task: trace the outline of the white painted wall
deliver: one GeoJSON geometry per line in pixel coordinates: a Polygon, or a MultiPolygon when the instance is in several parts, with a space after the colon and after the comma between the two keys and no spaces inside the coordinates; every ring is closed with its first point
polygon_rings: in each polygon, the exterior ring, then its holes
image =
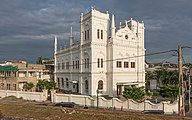
{"type": "MultiPolygon", "coordinates": [[[[117,98],[113,98],[109,100],[108,100],[103,97],[100,97],[99,95],[99,107],[102,108],[111,108],[122,109],[126,111],[127,110],[141,111],[148,110],[162,110],[166,113],[164,114],[171,114],[178,113],[178,101],[173,102],[175,103],[170,104],[170,102],[163,102],[156,104],[151,103],[150,101],[146,100],[143,102],[139,103],[133,100],[129,99],[125,101],[121,101],[121,100],[117,98]]],[[[89,96],[83,95],[64,94],[58,94],[52,91],[53,98],[52,102],[56,103],[59,102],[75,102],[75,103],[83,106],[87,105],[88,106],[96,107],[97,105],[97,99],[95,96],[94,98],[89,96]]]]}
{"type": "Polygon", "coordinates": [[[14,96],[18,98],[22,98],[21,97],[26,100],[32,100],[39,101],[40,102],[48,100],[47,99],[47,91],[41,92],[30,92],[16,91],[2,90],[0,90],[0,96],[1,98],[10,96],[14,96]]]}

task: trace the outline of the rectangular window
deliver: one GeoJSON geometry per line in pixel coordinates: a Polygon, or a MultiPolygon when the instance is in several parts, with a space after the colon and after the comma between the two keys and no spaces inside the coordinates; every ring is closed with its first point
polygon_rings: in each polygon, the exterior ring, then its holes
{"type": "Polygon", "coordinates": [[[10,90],[10,84],[7,84],[7,90],[10,90]]]}
{"type": "Polygon", "coordinates": [[[121,61],[117,61],[117,66],[116,64],[117,68],[121,68],[122,66],[122,62],[121,61]]]}
{"type": "Polygon", "coordinates": [[[89,58],[87,58],[87,68],[89,68],[89,58]]]}
{"type": "Polygon", "coordinates": [[[58,63],[58,70],[60,70],[60,63],[58,63]]]}
{"type": "Polygon", "coordinates": [[[101,39],[103,39],[103,30],[101,30],[101,39]]]}
{"type": "Polygon", "coordinates": [[[101,59],[101,68],[103,68],[103,59],[101,59]]]}
{"type": "Polygon", "coordinates": [[[99,69],[100,66],[100,59],[98,58],[97,61],[97,65],[99,69]]]}
{"type": "Polygon", "coordinates": [[[14,90],[18,89],[16,88],[16,84],[13,84],[13,85],[14,90]]]}
{"type": "Polygon", "coordinates": [[[85,37],[85,41],[86,39],[86,35],[87,37],[86,32],[85,30],[85,36],[84,34],[85,37]]]}
{"type": "Polygon", "coordinates": [[[135,62],[131,62],[131,68],[135,68],[135,62]]]}
{"type": "Polygon", "coordinates": [[[99,40],[100,36],[100,32],[99,31],[101,30],[97,29],[97,37],[99,40]]]}
{"type": "Polygon", "coordinates": [[[11,72],[7,72],[7,76],[11,77],[9,76],[11,76],[11,72]]]}
{"type": "Polygon", "coordinates": [[[66,62],[66,69],[69,69],[69,62],[66,62]]]}
{"type": "Polygon", "coordinates": [[[73,61],[73,70],[75,66],[75,61],[73,61]]]}
{"type": "Polygon", "coordinates": [[[39,78],[41,78],[41,72],[39,72],[39,78]]]}
{"type": "Polygon", "coordinates": [[[62,65],[62,69],[65,69],[65,63],[63,61],[62,65]]]}
{"type": "Polygon", "coordinates": [[[129,62],[124,62],[124,68],[128,68],[129,66],[129,62]]]}

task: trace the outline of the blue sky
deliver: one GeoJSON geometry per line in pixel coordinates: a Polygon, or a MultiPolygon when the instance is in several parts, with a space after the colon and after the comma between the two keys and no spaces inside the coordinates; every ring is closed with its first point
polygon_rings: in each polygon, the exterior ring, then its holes
{"type": "MultiPolygon", "coordinates": [[[[139,21],[144,21],[145,25],[145,48],[147,49],[146,53],[150,53],[174,49],[176,49],[179,44],[186,46],[192,46],[192,0],[0,0],[0,61],[11,60],[9,59],[26,60],[34,63],[38,56],[42,56],[48,58],[53,58],[54,34],[58,35],[58,39],[61,47],[65,41],[68,41],[69,36],[70,26],[73,26],[75,40],[79,42],[79,20],[80,14],[88,12],[92,6],[101,11],[109,11],[110,14],[115,14],[116,25],[119,25],[119,23],[132,18],[139,21]]],[[[172,61],[176,61],[177,57],[171,57],[172,53],[166,54],[152,56],[145,58],[150,62],[160,62],[165,60],[172,61]]],[[[184,49],[183,51],[185,62],[192,62],[192,49],[184,49]]]]}

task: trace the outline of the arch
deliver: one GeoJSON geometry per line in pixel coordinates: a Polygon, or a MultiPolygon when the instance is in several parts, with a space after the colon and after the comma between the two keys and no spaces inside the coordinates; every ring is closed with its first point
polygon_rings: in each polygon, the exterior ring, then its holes
{"type": "Polygon", "coordinates": [[[76,55],[75,60],[78,60],[80,58],[77,56],[76,55]]]}
{"type": "Polygon", "coordinates": [[[105,30],[105,28],[104,24],[99,23],[96,25],[98,30],[98,28],[101,29],[105,30]]]}
{"type": "Polygon", "coordinates": [[[96,26],[96,35],[97,37],[95,38],[102,40],[106,38],[106,33],[107,35],[106,30],[106,29],[104,25],[105,24],[98,23],[96,26]]]}
{"type": "Polygon", "coordinates": [[[99,80],[98,83],[98,90],[103,90],[103,80],[99,80]]]}
{"type": "Polygon", "coordinates": [[[103,51],[100,51],[96,54],[96,58],[104,58],[105,60],[105,53],[103,51]]]}

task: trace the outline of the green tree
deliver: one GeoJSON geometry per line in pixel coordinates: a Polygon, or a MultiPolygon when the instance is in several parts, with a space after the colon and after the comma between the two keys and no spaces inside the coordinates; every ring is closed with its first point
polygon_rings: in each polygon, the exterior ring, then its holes
{"type": "Polygon", "coordinates": [[[178,71],[174,70],[176,71],[168,71],[167,70],[166,75],[162,82],[164,86],[165,85],[175,85],[175,87],[178,83],[179,76],[178,71]]]}
{"type": "Polygon", "coordinates": [[[43,60],[42,56],[41,56],[37,58],[36,63],[37,64],[42,64],[42,60],[43,60]]]}
{"type": "Polygon", "coordinates": [[[162,69],[154,71],[154,77],[157,81],[157,85],[159,86],[164,85],[177,85],[178,83],[178,71],[174,70],[175,71],[171,71],[166,69],[162,69]]]}
{"type": "Polygon", "coordinates": [[[132,99],[138,101],[138,100],[142,100],[144,98],[145,94],[143,87],[138,87],[140,88],[134,87],[126,86],[124,91],[123,92],[123,96],[128,99],[132,99]]]}
{"type": "Polygon", "coordinates": [[[26,91],[31,90],[34,86],[35,85],[31,82],[29,83],[24,84],[23,89],[26,91]]]}
{"type": "Polygon", "coordinates": [[[167,86],[160,86],[160,95],[165,98],[172,98],[170,99],[175,100],[177,98],[178,92],[178,86],[173,86],[169,85],[167,86]]]}
{"type": "Polygon", "coordinates": [[[160,86],[161,85],[166,73],[166,70],[165,69],[161,69],[159,70],[155,70],[154,73],[154,77],[157,81],[157,86],[160,86]]]}
{"type": "Polygon", "coordinates": [[[49,92],[50,90],[51,89],[56,87],[56,85],[55,81],[51,80],[52,81],[43,80],[39,80],[37,84],[37,90],[39,91],[43,91],[43,89],[48,89],[49,92]]]}
{"type": "Polygon", "coordinates": [[[182,65],[185,66],[189,68],[192,68],[192,64],[191,63],[187,63],[182,65]]]}
{"type": "Polygon", "coordinates": [[[154,79],[153,78],[153,72],[149,71],[148,70],[145,74],[146,86],[146,91],[150,90],[150,80],[154,79]]]}

